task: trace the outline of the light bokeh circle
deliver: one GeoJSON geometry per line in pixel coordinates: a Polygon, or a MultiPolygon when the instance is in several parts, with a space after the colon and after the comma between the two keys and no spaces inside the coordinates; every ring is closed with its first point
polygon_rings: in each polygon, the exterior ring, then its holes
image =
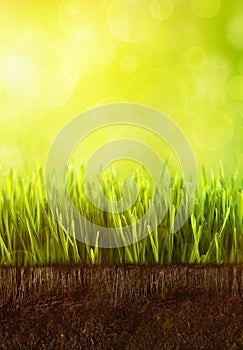
{"type": "Polygon", "coordinates": [[[207,55],[204,49],[200,47],[194,46],[196,47],[192,47],[186,52],[185,57],[186,62],[189,67],[193,69],[200,69],[204,68],[207,62],[207,55]]]}
{"type": "Polygon", "coordinates": [[[199,118],[193,122],[192,129],[193,136],[196,143],[201,147],[210,150],[216,150],[225,146],[229,143],[232,138],[234,129],[233,122],[231,118],[224,112],[219,110],[209,110],[200,114],[199,118]]]}
{"type": "Polygon", "coordinates": [[[237,75],[233,77],[229,81],[227,89],[229,94],[233,99],[238,100],[243,100],[243,75],[237,75]]]}
{"type": "MultiPolygon", "coordinates": [[[[59,223],[68,233],[72,234],[73,221],[75,228],[75,238],[84,243],[105,248],[124,246],[137,242],[144,238],[160,224],[165,214],[157,210],[153,198],[145,215],[137,221],[135,225],[142,225],[145,229],[135,236],[133,224],[124,228],[126,237],[125,242],[118,228],[101,227],[89,221],[78,212],[71,199],[66,186],[65,178],[67,165],[73,151],[84,137],[101,127],[121,124],[137,126],[154,133],[167,142],[175,153],[180,163],[184,178],[184,196],[176,213],[173,227],[170,231],[175,232],[180,229],[188,218],[194,205],[194,196],[197,184],[197,168],[194,155],[188,142],[181,130],[173,121],[158,111],[147,106],[129,103],[114,103],[93,108],[72,119],[59,133],[50,147],[45,168],[45,186],[48,202],[54,216],[59,223]],[[99,239],[97,243],[97,235],[99,231],[99,239]],[[151,220],[155,215],[157,220],[151,220]],[[58,213],[62,213],[61,219],[58,213]]],[[[169,183],[161,183],[160,170],[165,169],[162,161],[158,164],[159,158],[152,149],[138,141],[122,139],[119,146],[114,147],[114,142],[107,143],[103,151],[98,150],[93,159],[89,174],[95,174],[117,158],[138,159],[152,175],[154,188],[158,185],[162,186],[167,199],[171,189],[169,183]]],[[[134,187],[129,180],[124,193],[132,197],[134,187]]]]}
{"type": "Polygon", "coordinates": [[[83,43],[94,43],[101,39],[103,35],[104,28],[104,24],[101,18],[104,13],[100,10],[105,6],[100,6],[105,4],[100,0],[96,0],[95,7],[95,11],[91,3],[87,1],[77,0],[63,0],[60,5],[59,14],[59,18],[61,26],[65,32],[67,34],[73,39],[78,42],[83,43]]]}
{"type": "Polygon", "coordinates": [[[209,75],[209,77],[206,82],[206,89],[207,93],[211,100],[216,106],[218,102],[219,103],[223,103],[227,97],[227,86],[229,73],[228,69],[223,69],[219,70],[216,70],[209,75]]]}
{"type": "MultiPolygon", "coordinates": [[[[132,42],[141,41],[152,35],[158,28],[161,20],[163,16],[163,12],[161,8],[160,2],[156,0],[132,0],[134,1],[126,0],[112,0],[107,13],[107,21],[110,31],[114,37],[122,41],[127,42],[132,42]]],[[[165,4],[169,3],[167,0],[165,4]]],[[[166,17],[169,15],[167,13],[166,17]]]]}
{"type": "Polygon", "coordinates": [[[214,32],[207,36],[205,40],[205,50],[207,54],[207,60],[209,67],[216,69],[223,69],[227,68],[231,65],[235,58],[236,54],[236,50],[235,45],[224,32],[214,32]]]}
{"type": "Polygon", "coordinates": [[[192,0],[191,2],[192,8],[196,15],[203,18],[207,18],[215,16],[219,11],[221,6],[221,0],[192,0]]]}
{"type": "Polygon", "coordinates": [[[243,16],[242,11],[232,16],[230,16],[228,22],[226,29],[226,31],[229,37],[230,41],[232,41],[238,48],[242,50],[243,48],[243,25],[242,27],[243,20],[243,16]]]}
{"type": "Polygon", "coordinates": [[[159,21],[163,21],[167,20],[172,16],[174,9],[174,5],[172,0],[166,0],[160,1],[156,0],[152,0],[151,2],[150,0],[150,11],[153,17],[159,20],[159,21]]]}
{"type": "Polygon", "coordinates": [[[79,70],[78,68],[80,64],[84,64],[84,62],[79,59],[78,58],[78,47],[73,45],[71,40],[68,40],[70,39],[63,37],[62,37],[54,39],[55,40],[51,41],[50,46],[52,50],[55,54],[57,58],[58,62],[58,65],[63,69],[70,74],[74,84],[76,85],[78,82],[80,77],[79,74],[79,70]]]}
{"type": "Polygon", "coordinates": [[[183,81],[185,82],[188,93],[188,99],[190,103],[194,103],[196,102],[198,106],[198,104],[201,100],[205,94],[206,89],[205,85],[204,80],[195,75],[188,75],[188,77],[183,81]]]}
{"type": "Polygon", "coordinates": [[[127,96],[132,96],[132,102],[134,102],[148,105],[159,110],[170,117],[177,121],[183,117],[187,109],[188,95],[184,81],[175,73],[169,70],[153,69],[149,69],[147,70],[135,75],[131,80],[126,87],[127,96]]]}
{"type": "Polygon", "coordinates": [[[70,98],[73,92],[74,87],[74,83],[72,78],[68,72],[64,69],[57,67],[48,67],[40,70],[40,71],[36,79],[36,83],[32,93],[33,99],[41,102],[44,106],[48,108],[60,106],[66,103],[70,98]]]}

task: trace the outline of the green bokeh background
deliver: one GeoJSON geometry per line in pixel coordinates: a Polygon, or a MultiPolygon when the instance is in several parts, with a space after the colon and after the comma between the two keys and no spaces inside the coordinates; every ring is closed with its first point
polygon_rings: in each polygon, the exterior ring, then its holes
{"type": "MultiPolygon", "coordinates": [[[[103,104],[123,101],[145,104],[160,110],[176,122],[188,139],[195,154],[199,167],[203,165],[208,171],[217,170],[221,162],[226,173],[232,174],[237,168],[240,173],[243,169],[242,137],[243,133],[243,2],[238,0],[96,0],[34,1],[0,0],[0,168],[2,180],[11,168],[20,170],[27,162],[30,169],[37,163],[44,165],[48,150],[58,131],[73,117],[90,108],[103,104]]],[[[145,130],[129,126],[110,126],[96,131],[81,142],[74,156],[77,163],[85,163],[91,154],[104,143],[117,138],[128,137],[144,141],[160,153],[163,159],[169,158],[176,163],[176,157],[164,142],[145,130]]]]}

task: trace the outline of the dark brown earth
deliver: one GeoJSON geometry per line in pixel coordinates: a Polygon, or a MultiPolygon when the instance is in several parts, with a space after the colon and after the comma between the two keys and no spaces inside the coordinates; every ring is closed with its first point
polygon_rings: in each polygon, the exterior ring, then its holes
{"type": "Polygon", "coordinates": [[[152,290],[145,295],[135,293],[129,297],[117,298],[115,303],[110,301],[99,290],[84,285],[69,293],[43,294],[34,300],[29,298],[26,294],[24,303],[17,297],[15,304],[9,302],[3,305],[0,312],[0,349],[44,349],[132,349],[172,349],[189,350],[204,349],[208,350],[243,349],[243,298],[241,294],[206,292],[204,287],[199,284],[189,288],[185,287],[170,292],[170,295],[164,296],[158,291],[152,290]]]}

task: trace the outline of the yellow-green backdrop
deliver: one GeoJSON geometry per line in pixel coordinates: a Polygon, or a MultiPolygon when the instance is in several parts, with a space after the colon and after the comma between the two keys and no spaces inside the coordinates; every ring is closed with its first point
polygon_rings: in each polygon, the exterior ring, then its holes
{"type": "MultiPolygon", "coordinates": [[[[39,161],[43,166],[50,145],[58,131],[71,119],[85,110],[101,104],[125,101],[146,104],[159,110],[176,122],[190,142],[199,166],[203,165],[208,169],[217,168],[221,161],[225,170],[231,173],[237,168],[242,172],[243,156],[242,143],[243,125],[243,0],[66,0],[62,1],[52,0],[0,0],[0,164],[2,177],[8,173],[10,167],[20,169],[26,161],[31,165],[39,161]]],[[[129,126],[110,126],[94,132],[81,143],[77,155],[78,162],[84,163],[94,150],[105,142],[122,137],[136,137],[150,145],[165,158],[170,153],[161,140],[144,130],[129,126]]]]}

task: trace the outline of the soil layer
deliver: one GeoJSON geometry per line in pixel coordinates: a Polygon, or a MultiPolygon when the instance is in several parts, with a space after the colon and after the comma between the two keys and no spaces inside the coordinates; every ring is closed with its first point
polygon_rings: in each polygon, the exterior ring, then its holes
{"type": "Polygon", "coordinates": [[[189,288],[185,285],[166,296],[152,289],[146,295],[133,293],[110,300],[98,289],[85,285],[74,290],[70,287],[69,293],[44,293],[31,299],[26,293],[24,302],[17,296],[15,304],[11,301],[4,304],[0,310],[0,348],[5,350],[18,349],[48,350],[55,349],[132,349],[152,349],[194,350],[198,349],[217,350],[229,349],[234,350],[243,350],[243,298],[240,293],[230,294],[205,291],[205,287],[201,288],[200,283],[189,288]]]}

